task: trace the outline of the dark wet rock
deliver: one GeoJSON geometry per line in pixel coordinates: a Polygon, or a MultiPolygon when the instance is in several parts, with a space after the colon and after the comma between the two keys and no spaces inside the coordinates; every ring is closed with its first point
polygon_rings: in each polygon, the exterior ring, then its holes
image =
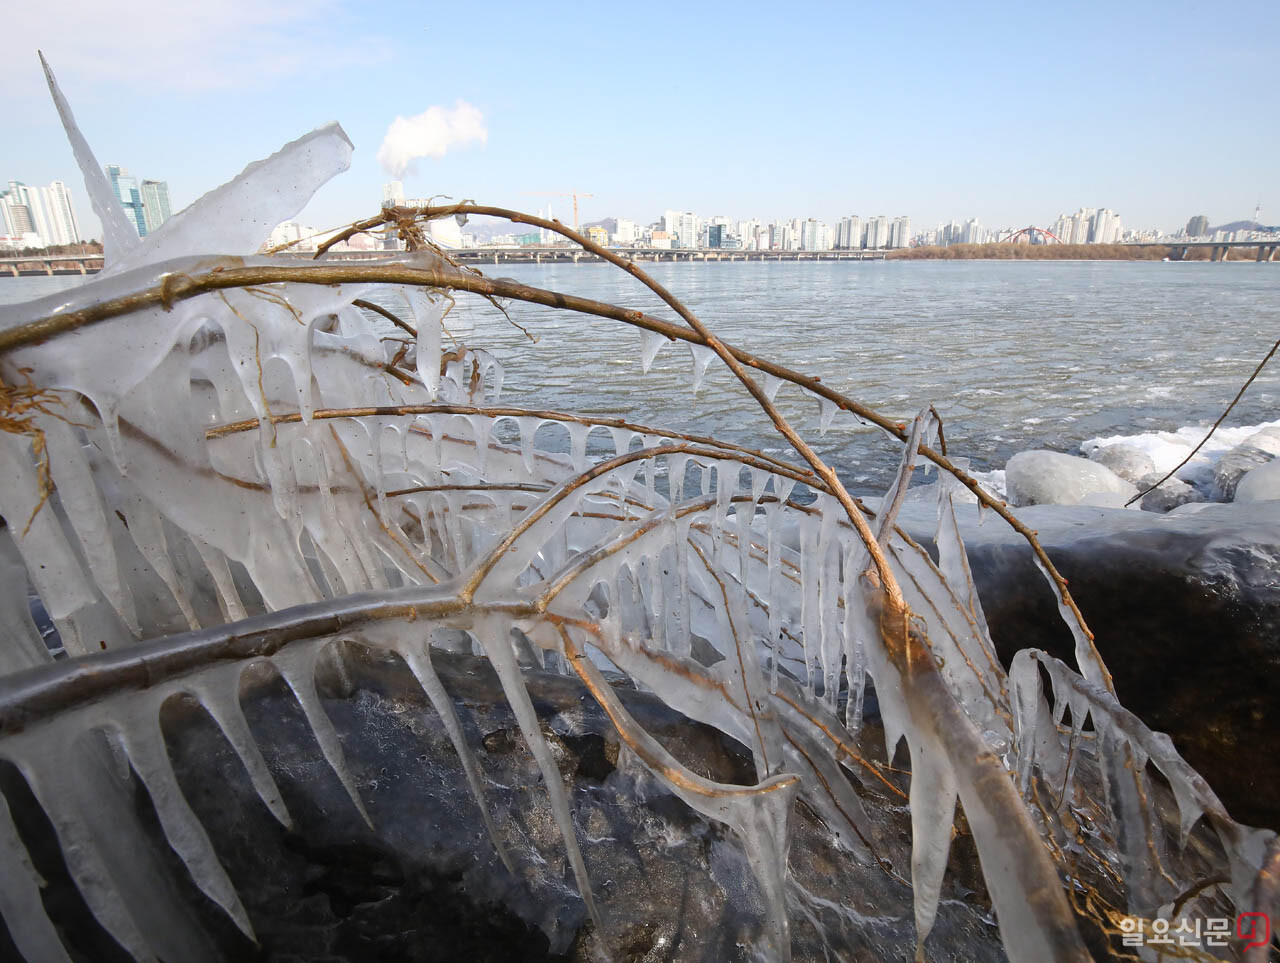
{"type": "MultiPolygon", "coordinates": [[[[1047,552],[1067,580],[1113,676],[1120,701],[1155,730],[1167,732],[1188,762],[1206,777],[1236,820],[1280,830],[1280,729],[1275,725],[1280,698],[1280,501],[1245,504],[1196,506],[1196,513],[1167,515],[1080,507],[1046,506],[1017,510],[1018,517],[1037,533],[1047,552]]],[[[1020,536],[991,516],[978,527],[974,511],[963,505],[956,511],[993,637],[1005,662],[1019,649],[1037,646],[1074,665],[1073,644],[1045,579],[1035,569],[1030,548],[1020,536]]],[[[914,510],[903,519],[910,532],[928,538],[934,517],[914,510]]]]}
{"type": "Polygon", "coordinates": [[[1222,455],[1214,465],[1211,483],[1211,496],[1213,500],[1227,502],[1235,498],[1236,489],[1242,477],[1253,469],[1271,462],[1280,454],[1280,429],[1266,428],[1252,435],[1241,444],[1222,455]]]}
{"type": "Polygon", "coordinates": [[[1161,514],[1183,505],[1204,500],[1202,494],[1193,486],[1175,477],[1161,481],[1165,473],[1153,472],[1137,480],[1136,485],[1139,491],[1143,491],[1160,482],[1159,486],[1146,493],[1139,502],[1141,510],[1161,514]]]}

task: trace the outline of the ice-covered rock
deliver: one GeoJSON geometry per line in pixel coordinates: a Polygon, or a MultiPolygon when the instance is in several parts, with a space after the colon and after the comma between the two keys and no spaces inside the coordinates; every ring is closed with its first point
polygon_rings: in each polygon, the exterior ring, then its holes
{"type": "MultiPolygon", "coordinates": [[[[1171,477],[1161,482],[1159,486],[1146,493],[1139,504],[1142,510],[1157,513],[1166,513],[1179,506],[1190,503],[1203,501],[1203,495],[1193,486],[1175,477],[1171,477]]],[[[1136,481],[1138,491],[1143,491],[1161,481],[1162,473],[1153,472],[1136,481]]]]}
{"type": "Polygon", "coordinates": [[[1118,476],[1126,481],[1137,483],[1140,478],[1156,470],[1155,462],[1149,454],[1136,446],[1121,443],[1096,448],[1089,455],[1089,459],[1108,468],[1118,476]]]}
{"type": "Polygon", "coordinates": [[[1252,470],[1271,461],[1276,457],[1276,453],[1268,450],[1273,444],[1273,439],[1269,436],[1263,437],[1264,433],[1260,432],[1248,440],[1225,454],[1217,461],[1213,468],[1211,490],[1212,500],[1225,502],[1234,500],[1237,487],[1242,477],[1252,470]],[[1255,439],[1262,444],[1254,444],[1255,439]]]}
{"type": "Polygon", "coordinates": [[[1136,503],[1132,505],[1127,504],[1131,496],[1122,492],[1109,492],[1091,492],[1082,497],[1077,504],[1095,507],[1122,509],[1132,509],[1137,510],[1139,506],[1136,503]]]}
{"type": "MultiPolygon", "coordinates": [[[[1183,756],[1209,781],[1234,817],[1256,825],[1280,827],[1280,806],[1272,789],[1280,783],[1280,733],[1272,722],[1280,690],[1280,501],[1230,504],[1190,503],[1166,515],[1075,506],[1039,506],[1016,510],[1018,518],[1033,529],[1070,586],[1112,674],[1120,700],[1150,726],[1168,733],[1183,756]]],[[[1027,592],[1034,566],[1030,547],[1005,526],[978,525],[975,509],[957,505],[956,513],[985,614],[1001,659],[1009,660],[1017,649],[1038,646],[1066,659],[1074,644],[1056,614],[1055,600],[1048,591],[1027,592]]],[[[898,522],[914,535],[927,540],[931,518],[924,506],[907,505],[898,522]]]]}
{"type": "Polygon", "coordinates": [[[1104,493],[1122,494],[1126,499],[1136,493],[1137,489],[1105,466],[1084,458],[1046,450],[1032,450],[1012,456],[1005,468],[1007,494],[1011,503],[1017,506],[1026,506],[1044,504],[1078,505],[1089,495],[1104,493]]]}
{"type": "Polygon", "coordinates": [[[1263,450],[1274,456],[1280,457],[1280,427],[1272,425],[1260,429],[1245,439],[1244,444],[1263,450]]]}
{"type": "Polygon", "coordinates": [[[1257,467],[1245,473],[1238,482],[1235,494],[1235,502],[1259,502],[1280,499],[1280,458],[1257,467]]]}

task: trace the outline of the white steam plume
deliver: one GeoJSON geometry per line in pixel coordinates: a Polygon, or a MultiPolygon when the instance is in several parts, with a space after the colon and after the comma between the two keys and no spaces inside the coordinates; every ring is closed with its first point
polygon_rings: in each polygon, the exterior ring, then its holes
{"type": "Polygon", "coordinates": [[[459,99],[452,108],[433,106],[418,115],[408,118],[397,116],[390,126],[378,151],[377,159],[386,171],[396,178],[400,178],[416,159],[426,157],[440,157],[453,148],[488,140],[483,114],[478,109],[459,99]]]}

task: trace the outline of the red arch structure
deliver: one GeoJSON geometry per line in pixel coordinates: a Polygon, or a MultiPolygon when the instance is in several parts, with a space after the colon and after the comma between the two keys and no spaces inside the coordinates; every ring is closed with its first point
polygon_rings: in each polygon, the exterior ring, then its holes
{"type": "Polygon", "coordinates": [[[1011,232],[1008,236],[1002,239],[1003,244],[1015,242],[1022,236],[1027,236],[1031,243],[1047,243],[1051,242],[1064,243],[1048,229],[1034,226],[1028,226],[1019,230],[1011,232]]]}

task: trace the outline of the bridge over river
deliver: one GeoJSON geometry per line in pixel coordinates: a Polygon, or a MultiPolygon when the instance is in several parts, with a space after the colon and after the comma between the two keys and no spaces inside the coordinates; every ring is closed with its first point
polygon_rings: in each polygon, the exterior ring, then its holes
{"type": "Polygon", "coordinates": [[[1157,242],[1126,242],[1126,246],[1145,248],[1170,248],[1170,257],[1174,260],[1185,260],[1192,249],[1210,249],[1210,261],[1229,260],[1230,249],[1256,249],[1255,261],[1259,262],[1275,260],[1277,250],[1280,246],[1280,240],[1254,241],[1180,241],[1173,240],[1157,242]]]}
{"type": "MultiPolygon", "coordinates": [[[[611,250],[623,257],[636,261],[668,262],[709,261],[848,261],[883,260],[887,252],[882,250],[784,251],[760,251],[714,248],[705,249],[627,248],[611,250]]],[[[461,263],[578,263],[603,262],[602,258],[590,252],[570,247],[533,247],[479,246],[472,248],[455,248],[448,251],[449,256],[461,263]]],[[[366,252],[346,251],[327,254],[325,259],[363,260],[383,257],[388,252],[366,252]]]]}
{"type": "Polygon", "coordinates": [[[103,259],[102,254],[73,254],[71,255],[23,255],[0,258],[0,276],[81,275],[96,273],[102,269],[103,259]]]}

